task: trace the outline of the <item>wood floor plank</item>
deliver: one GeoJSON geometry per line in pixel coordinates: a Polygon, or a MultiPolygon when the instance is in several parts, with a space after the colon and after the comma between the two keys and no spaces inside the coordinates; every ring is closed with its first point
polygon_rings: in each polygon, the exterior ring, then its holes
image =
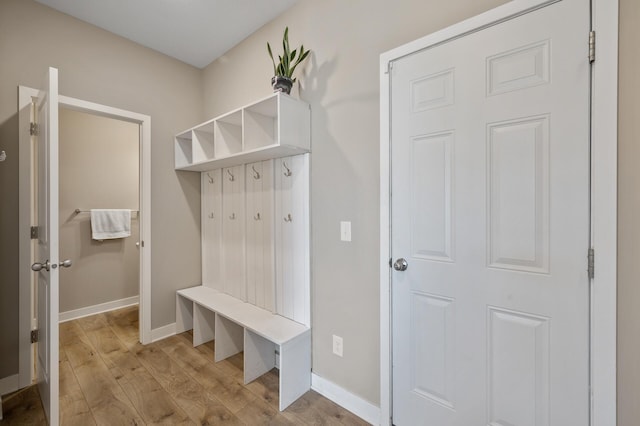
{"type": "Polygon", "coordinates": [[[46,420],[37,387],[38,386],[34,385],[11,394],[3,396],[3,420],[0,420],[0,425],[16,426],[31,425],[46,425],[46,420]]]}
{"type": "Polygon", "coordinates": [[[100,313],[98,314],[89,316],[78,319],[77,322],[80,326],[85,332],[96,330],[102,328],[109,327],[109,322],[108,324],[106,313],[100,313]]]}
{"type": "Polygon", "coordinates": [[[97,424],[107,425],[116,423],[121,424],[144,424],[139,414],[102,359],[91,345],[83,342],[80,342],[66,346],[67,355],[76,377],[97,424]]]}
{"type": "Polygon", "coordinates": [[[110,327],[95,329],[86,333],[98,353],[133,405],[147,423],[186,424],[191,423],[186,414],[140,362],[136,355],[129,351],[110,327]]]}
{"type": "Polygon", "coordinates": [[[172,396],[176,401],[187,413],[192,420],[201,425],[242,425],[242,422],[221,403],[216,399],[210,397],[203,386],[190,376],[184,372],[182,368],[163,351],[159,345],[150,344],[137,350],[136,354],[143,364],[172,396]]]}
{"type": "Polygon", "coordinates": [[[247,425],[258,425],[281,426],[292,426],[302,424],[299,422],[297,423],[290,420],[264,401],[257,399],[238,411],[237,416],[247,425]]]}
{"type": "MultiPolygon", "coordinates": [[[[215,342],[211,342],[194,348],[192,344],[192,332],[187,332],[144,346],[138,342],[138,310],[136,306],[60,324],[60,417],[62,425],[150,425],[161,424],[254,426],[259,425],[314,425],[359,426],[367,423],[311,390],[282,413],[278,411],[278,371],[274,369],[247,385],[243,385],[243,353],[237,354],[220,363],[214,363],[215,342]]],[[[26,393],[4,401],[5,418],[0,425],[45,425],[44,414],[35,386],[26,393]]]]}
{"type": "Polygon", "coordinates": [[[225,373],[219,369],[208,356],[196,350],[186,344],[184,340],[176,339],[173,345],[163,347],[163,350],[171,357],[190,375],[204,387],[208,393],[224,404],[231,412],[235,413],[257,397],[238,382],[235,377],[225,373]]]}
{"type": "Polygon", "coordinates": [[[69,393],[64,395],[60,395],[60,424],[64,426],[75,426],[96,425],[96,422],[85,398],[82,392],[79,389],[77,392],[69,393]]]}
{"type": "Polygon", "coordinates": [[[269,372],[244,386],[248,389],[264,402],[276,410],[279,410],[279,377],[278,370],[274,368],[269,372]]]}
{"type": "Polygon", "coordinates": [[[107,320],[113,331],[122,341],[129,348],[139,343],[138,311],[138,305],[133,306],[105,313],[107,320]]]}

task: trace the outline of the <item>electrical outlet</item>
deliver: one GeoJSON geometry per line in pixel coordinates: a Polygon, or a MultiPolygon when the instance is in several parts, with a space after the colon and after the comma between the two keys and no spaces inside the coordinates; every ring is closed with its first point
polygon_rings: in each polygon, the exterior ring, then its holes
{"type": "Polygon", "coordinates": [[[338,356],[342,357],[343,355],[343,338],[339,336],[333,335],[333,353],[338,356]]]}
{"type": "Polygon", "coordinates": [[[347,221],[341,221],[340,223],[340,227],[341,241],[351,242],[351,222],[347,221]]]}

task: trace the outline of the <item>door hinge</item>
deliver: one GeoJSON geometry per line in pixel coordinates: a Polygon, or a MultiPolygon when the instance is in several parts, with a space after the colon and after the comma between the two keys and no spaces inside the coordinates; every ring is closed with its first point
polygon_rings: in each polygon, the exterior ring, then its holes
{"type": "Polygon", "coordinates": [[[592,63],[595,61],[596,35],[596,31],[590,31],[589,36],[589,47],[588,54],[589,62],[592,63]]]}
{"type": "Polygon", "coordinates": [[[38,239],[39,235],[39,227],[37,226],[31,226],[30,229],[30,238],[33,239],[38,239]]]}
{"type": "Polygon", "coordinates": [[[388,63],[387,61],[387,68],[385,72],[385,74],[389,74],[393,67],[393,62],[389,61],[388,63]]]}
{"type": "Polygon", "coordinates": [[[39,336],[39,330],[37,329],[31,331],[30,336],[31,343],[35,343],[38,342],[39,336]]]}
{"type": "Polygon", "coordinates": [[[38,129],[38,124],[34,122],[31,122],[30,125],[30,134],[31,136],[38,135],[39,127],[38,129]]]}
{"type": "Polygon", "coordinates": [[[593,279],[594,277],[594,269],[595,257],[594,250],[595,249],[591,248],[588,251],[588,275],[589,279],[593,279]]]}

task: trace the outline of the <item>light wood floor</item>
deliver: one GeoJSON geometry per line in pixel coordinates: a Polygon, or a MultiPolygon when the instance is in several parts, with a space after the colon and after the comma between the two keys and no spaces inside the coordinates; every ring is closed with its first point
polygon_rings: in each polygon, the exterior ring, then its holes
{"type": "MultiPolygon", "coordinates": [[[[213,342],[193,348],[190,333],[185,333],[145,346],[138,343],[138,309],[133,307],[96,315],[60,324],[60,417],[62,425],[220,425],[368,425],[364,421],[313,391],[307,393],[283,412],[278,411],[278,373],[275,369],[250,384],[242,385],[242,353],[216,364],[213,360],[213,342]]],[[[46,424],[36,388],[32,387],[14,395],[3,398],[4,418],[0,425],[46,424]]]]}

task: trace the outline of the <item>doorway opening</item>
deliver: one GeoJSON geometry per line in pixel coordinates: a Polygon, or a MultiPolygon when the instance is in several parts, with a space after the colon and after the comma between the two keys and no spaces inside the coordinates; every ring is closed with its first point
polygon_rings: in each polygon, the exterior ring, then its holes
{"type": "Polygon", "coordinates": [[[72,259],[73,265],[60,274],[59,312],[61,322],[137,304],[139,297],[139,181],[140,124],[65,108],[59,108],[59,219],[60,259],[72,259]],[[106,214],[118,214],[131,217],[120,225],[129,229],[129,236],[125,236],[126,232],[119,233],[117,238],[106,239],[103,235],[92,234],[91,209],[114,209],[131,210],[129,215],[124,212],[106,212],[106,214]]]}
{"type": "MultiPolygon", "coordinates": [[[[123,249],[122,253],[133,251],[135,259],[129,259],[128,276],[137,276],[134,285],[138,291],[124,290],[138,294],[118,298],[114,301],[90,304],[76,300],[72,303],[81,303],[94,309],[85,311],[61,299],[61,303],[62,321],[99,312],[95,309],[109,310],[135,303],[139,300],[138,318],[139,328],[139,341],[144,344],[151,343],[151,283],[151,244],[150,231],[151,213],[150,190],[150,137],[151,125],[150,116],[64,96],[59,96],[59,111],[61,116],[81,114],[90,121],[112,120],[120,127],[133,127],[137,135],[137,174],[136,181],[138,189],[134,205],[118,207],[106,204],[96,205],[74,205],[72,212],[60,217],[60,230],[66,227],[81,226],[81,231],[70,238],[68,244],[74,247],[65,247],[66,243],[61,244],[61,256],[79,253],[82,259],[101,248],[114,253],[114,248],[123,249]],[[132,235],[127,242],[133,244],[133,249],[91,241],[91,235],[86,235],[89,214],[85,212],[93,208],[123,208],[135,210],[132,214],[132,235]]],[[[35,285],[35,279],[30,267],[34,261],[35,243],[30,234],[35,215],[34,188],[36,165],[34,161],[34,139],[30,132],[30,123],[34,122],[33,102],[37,99],[38,90],[19,86],[20,157],[19,192],[20,239],[19,344],[19,360],[18,389],[31,385],[37,376],[36,367],[36,344],[31,343],[31,331],[37,329],[35,285]]],[[[72,162],[71,179],[80,181],[89,179],[94,171],[82,173],[80,165],[72,162]]],[[[104,185],[99,182],[91,182],[86,191],[100,194],[104,185]]],[[[63,298],[67,274],[62,274],[60,291],[63,298]]],[[[116,158],[122,154],[115,149],[110,152],[111,157],[116,158]]],[[[101,273],[94,271],[88,271],[89,276],[101,273]]],[[[61,165],[68,159],[60,158],[61,165]]],[[[77,300],[85,297],[74,295],[77,300]]],[[[68,155],[76,155],[72,149],[68,155]]],[[[61,192],[61,200],[66,195],[61,192]]],[[[106,157],[99,161],[108,161],[106,157]]],[[[85,265],[90,270],[92,265],[85,265]]]]}

